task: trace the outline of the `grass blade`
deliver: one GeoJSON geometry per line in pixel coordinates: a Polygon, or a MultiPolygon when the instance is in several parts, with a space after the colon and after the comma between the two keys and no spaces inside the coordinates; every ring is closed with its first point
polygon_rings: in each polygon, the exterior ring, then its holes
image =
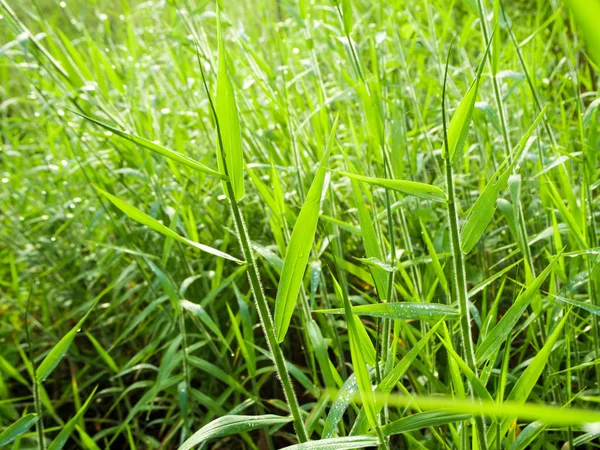
{"type": "Polygon", "coordinates": [[[63,448],[76,426],[87,409],[97,389],[96,386],[86,401],[72,418],[62,428],[60,432],[48,447],[48,450],[60,450],[63,448]]]}
{"type": "Polygon", "coordinates": [[[195,433],[180,446],[178,450],[190,450],[201,444],[215,438],[238,434],[274,425],[281,425],[291,421],[291,417],[286,417],[268,414],[259,416],[237,415],[224,416],[214,420],[200,429],[195,433]]]}
{"type": "MultiPolygon", "coordinates": [[[[228,174],[235,194],[235,199],[230,200],[239,202],[244,196],[243,152],[240,125],[234,91],[227,67],[227,58],[224,46],[220,16],[220,11],[217,7],[218,70],[217,77],[216,112],[219,123],[220,138],[222,143],[222,149],[225,155],[227,169],[225,172],[221,152],[218,153],[219,172],[228,174]]],[[[224,187],[224,191],[227,196],[229,191],[224,187]]]]}
{"type": "Polygon", "coordinates": [[[225,180],[227,177],[205,165],[200,163],[184,154],[175,151],[144,138],[118,129],[110,125],[100,121],[92,117],[73,111],[72,112],[93,123],[127,140],[158,154],[197,170],[203,173],[225,180]]]}
{"type": "Polygon", "coordinates": [[[326,151],[321,161],[318,169],[297,219],[292,232],[286,254],[277,292],[275,304],[274,321],[278,342],[282,342],[286,335],[293,314],[313,243],[319,218],[321,198],[330,153],[333,146],[337,124],[337,119],[332,129],[326,151]]]}
{"type": "MultiPolygon", "coordinates": [[[[395,302],[393,303],[380,303],[368,305],[351,306],[351,312],[356,315],[363,315],[373,317],[408,320],[437,320],[445,317],[449,319],[458,319],[459,313],[457,309],[446,305],[429,303],[403,302],[395,302]]],[[[342,308],[333,309],[315,310],[314,313],[342,314],[346,310],[342,308]]]]}
{"type": "Polygon", "coordinates": [[[369,447],[376,447],[379,442],[377,438],[369,436],[348,436],[350,437],[333,438],[325,439],[303,443],[285,447],[281,450],[350,450],[369,447]]]}
{"type": "Polygon", "coordinates": [[[388,189],[395,190],[404,194],[438,202],[443,202],[447,201],[445,192],[441,189],[435,186],[424,183],[404,180],[398,180],[379,178],[369,177],[342,171],[334,171],[342,175],[363,182],[388,189]]]}
{"type": "Polygon", "coordinates": [[[34,413],[30,413],[20,418],[15,422],[6,428],[0,435],[0,446],[4,446],[8,444],[22,435],[28,431],[39,419],[38,415],[34,413]]]}
{"type": "Polygon", "coordinates": [[[94,186],[95,189],[109,200],[119,209],[129,217],[143,225],[168,237],[196,248],[204,252],[229,260],[242,264],[243,262],[232,256],[209,246],[198,243],[181,236],[169,228],[150,216],[140,210],[98,187],[94,186]]]}

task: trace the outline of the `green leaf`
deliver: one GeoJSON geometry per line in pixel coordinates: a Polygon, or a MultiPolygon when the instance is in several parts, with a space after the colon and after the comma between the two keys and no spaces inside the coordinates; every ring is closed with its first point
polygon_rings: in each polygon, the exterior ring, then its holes
{"type": "Polygon", "coordinates": [[[83,405],[71,419],[62,428],[60,432],[50,444],[47,450],[58,450],[62,449],[65,444],[78,423],[88,407],[98,387],[95,387],[91,394],[83,405]]]}
{"type": "Polygon", "coordinates": [[[44,382],[63,358],[76,336],[82,324],[83,319],[65,335],[50,351],[36,370],[36,379],[38,383],[44,382]]]}
{"type": "Polygon", "coordinates": [[[268,414],[266,415],[253,416],[245,415],[236,415],[224,416],[214,420],[195,433],[180,446],[178,450],[190,450],[198,445],[206,442],[211,439],[226,436],[243,433],[273,425],[281,425],[291,421],[291,417],[286,417],[268,414]]]}
{"type": "Polygon", "coordinates": [[[221,179],[226,180],[226,176],[210,168],[183,154],[167,148],[141,137],[125,132],[89,116],[73,111],[72,112],[93,123],[121,137],[149,150],[204,173],[221,179]]]}
{"type": "Polygon", "coordinates": [[[97,191],[111,201],[115,206],[132,219],[168,237],[196,248],[207,253],[242,264],[243,262],[232,256],[214,248],[193,241],[181,236],[169,228],[150,216],[140,210],[98,187],[94,186],[97,191]]]}
{"type": "Polygon", "coordinates": [[[597,65],[600,64],[600,28],[598,25],[598,19],[600,16],[600,0],[565,0],[572,12],[576,22],[583,34],[589,47],[590,52],[597,65]]]}
{"type": "Polygon", "coordinates": [[[348,437],[332,438],[312,441],[285,447],[281,450],[350,450],[368,447],[376,447],[378,444],[378,440],[376,437],[368,436],[346,436],[348,437]]]}
{"type": "Polygon", "coordinates": [[[352,8],[350,0],[341,0],[342,13],[343,19],[344,30],[347,35],[351,33],[353,25],[353,15],[352,8]]]}
{"type": "MultiPolygon", "coordinates": [[[[352,306],[351,311],[353,314],[384,318],[410,320],[437,320],[443,317],[454,319],[458,318],[459,314],[457,309],[443,304],[408,302],[395,302],[391,303],[381,303],[366,305],[352,306]]],[[[343,308],[315,310],[314,313],[331,313],[338,314],[345,313],[343,308]]]]}
{"type": "MultiPolygon", "coordinates": [[[[467,92],[460,102],[451,119],[447,129],[447,142],[450,162],[455,162],[462,153],[463,149],[469,130],[482,72],[484,64],[489,48],[489,42],[477,71],[476,75],[467,92]]],[[[445,151],[445,146],[442,146],[442,156],[446,158],[445,151]]]]}
{"type": "Polygon", "coordinates": [[[495,352],[506,339],[526,309],[541,285],[549,275],[554,265],[558,261],[558,256],[555,256],[543,272],[528,285],[525,291],[521,293],[498,323],[490,332],[476,350],[476,358],[479,365],[483,361],[495,352]]]}
{"type": "Polygon", "coordinates": [[[433,244],[426,229],[421,221],[419,221],[421,226],[423,239],[424,239],[428,252],[431,258],[431,263],[434,271],[445,293],[449,292],[447,280],[433,244]]]}
{"type": "Polygon", "coordinates": [[[337,126],[337,118],[331,132],[326,150],[297,219],[292,232],[287,250],[276,296],[275,306],[274,321],[278,342],[282,342],[286,335],[293,314],[313,243],[319,218],[322,192],[329,158],[335,137],[335,133],[337,126]]]}
{"type": "MultiPolygon", "coordinates": [[[[220,16],[220,11],[217,7],[218,66],[216,102],[216,112],[219,125],[220,138],[224,155],[218,150],[218,158],[219,172],[228,174],[234,191],[235,198],[230,201],[240,201],[244,195],[244,172],[242,142],[238,112],[233,86],[227,68],[227,58],[224,46],[220,16]],[[226,166],[227,172],[222,161],[225,155],[226,166]]],[[[228,195],[228,190],[224,187],[225,194],[228,195]]]]}
{"type": "Polygon", "coordinates": [[[34,413],[30,413],[20,418],[15,422],[6,428],[0,435],[0,447],[8,444],[23,434],[36,423],[39,419],[38,415],[34,413]]]}
{"type": "Polygon", "coordinates": [[[545,107],[537,117],[532,125],[525,134],[511,155],[507,157],[494,174],[471,209],[461,230],[461,249],[463,253],[468,253],[478,241],[490,222],[496,209],[496,202],[501,191],[506,188],[510,176],[514,170],[518,161],[526,146],[528,140],[545,113],[545,107]]]}
{"type": "Polygon", "coordinates": [[[589,303],[575,300],[564,297],[558,295],[550,294],[552,297],[561,302],[569,304],[587,311],[595,315],[600,316],[600,307],[589,303]]]}
{"type": "Polygon", "coordinates": [[[428,411],[411,415],[392,422],[382,427],[382,432],[385,437],[420,430],[420,429],[443,425],[455,422],[469,420],[472,416],[469,414],[464,414],[441,411],[428,411]]]}
{"type": "Polygon", "coordinates": [[[404,194],[439,202],[443,202],[447,201],[445,192],[441,189],[435,186],[423,183],[404,180],[398,180],[368,177],[352,173],[341,171],[334,171],[344,176],[373,185],[389,189],[395,190],[404,194]]]}

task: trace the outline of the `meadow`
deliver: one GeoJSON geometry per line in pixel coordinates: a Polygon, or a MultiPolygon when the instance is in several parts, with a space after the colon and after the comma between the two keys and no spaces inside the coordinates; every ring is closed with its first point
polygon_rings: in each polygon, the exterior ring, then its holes
{"type": "Polygon", "coordinates": [[[500,450],[600,448],[600,178],[600,0],[246,0],[0,0],[0,448],[25,450],[97,449],[496,449],[500,450]]]}

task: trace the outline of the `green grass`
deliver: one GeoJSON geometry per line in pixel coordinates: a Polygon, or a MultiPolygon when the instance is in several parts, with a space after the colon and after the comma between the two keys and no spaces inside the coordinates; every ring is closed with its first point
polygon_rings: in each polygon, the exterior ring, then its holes
{"type": "Polygon", "coordinates": [[[247,2],[102,0],[0,0],[0,446],[13,449],[357,449],[537,449],[600,448],[600,255],[598,221],[600,204],[599,37],[594,20],[599,0],[503,1],[252,0],[247,2]]]}

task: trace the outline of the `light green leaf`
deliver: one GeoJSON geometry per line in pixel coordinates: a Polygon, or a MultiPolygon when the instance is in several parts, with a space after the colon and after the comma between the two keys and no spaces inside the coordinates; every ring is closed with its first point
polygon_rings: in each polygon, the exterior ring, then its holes
{"type": "Polygon", "coordinates": [[[423,183],[404,180],[398,180],[368,177],[352,173],[341,171],[335,171],[341,175],[349,177],[353,179],[377,186],[398,191],[404,194],[439,202],[444,202],[447,200],[445,192],[441,189],[435,186],[423,183]]]}
{"type": "MultiPolygon", "coordinates": [[[[392,303],[381,303],[366,305],[352,306],[351,311],[353,314],[384,318],[411,320],[437,320],[443,317],[450,319],[456,319],[460,315],[457,309],[443,304],[408,302],[394,302],[392,303]]],[[[330,313],[339,314],[344,313],[344,308],[337,308],[333,309],[325,309],[312,311],[318,313],[330,313]]]]}
{"type": "Polygon", "coordinates": [[[376,437],[368,436],[347,436],[347,437],[323,439],[321,440],[308,442],[285,447],[281,450],[350,450],[369,447],[376,447],[378,444],[378,440],[376,437]]]}
{"type": "Polygon", "coordinates": [[[423,239],[424,239],[428,252],[431,258],[431,263],[434,271],[437,276],[440,283],[445,293],[449,292],[447,280],[433,244],[426,229],[421,221],[419,221],[421,226],[423,239]]]}
{"type": "Polygon", "coordinates": [[[0,447],[8,444],[17,438],[22,435],[38,421],[39,417],[34,413],[30,413],[20,418],[15,422],[6,428],[0,435],[0,447]]]}
{"type": "Polygon", "coordinates": [[[518,161],[526,146],[528,140],[545,113],[545,107],[537,117],[532,125],[525,134],[511,155],[507,157],[494,174],[473,206],[461,231],[461,249],[464,254],[470,252],[481,236],[487,227],[494,214],[496,207],[496,202],[501,191],[506,188],[510,176],[514,170],[518,161]]]}
{"type": "Polygon", "coordinates": [[[600,64],[600,28],[598,25],[598,19],[600,16],[600,0],[565,0],[572,12],[576,22],[583,34],[589,47],[590,52],[597,65],[600,64]]]}
{"type": "Polygon", "coordinates": [[[268,414],[266,415],[253,416],[245,415],[236,415],[224,416],[214,420],[195,433],[180,446],[178,450],[190,450],[203,443],[215,438],[243,433],[273,425],[281,425],[291,421],[291,417],[286,417],[268,414]]]}
{"type": "Polygon", "coordinates": [[[319,218],[321,198],[329,158],[335,137],[335,133],[337,126],[337,119],[335,120],[329,139],[327,148],[294,226],[287,249],[276,298],[274,320],[278,342],[282,342],[287,332],[293,314],[313,243],[319,218]]]}
{"type": "Polygon", "coordinates": [[[585,302],[567,298],[559,295],[550,294],[552,297],[561,302],[566,303],[585,310],[595,315],[600,316],[600,307],[590,303],[585,302]]]}
{"type": "Polygon", "coordinates": [[[89,116],[84,115],[73,110],[72,112],[93,123],[121,137],[145,148],[156,153],[204,173],[221,179],[226,180],[226,176],[210,168],[183,154],[167,148],[144,138],[125,132],[89,116]]]}
{"type": "MultiPolygon", "coordinates": [[[[216,112],[219,125],[220,138],[225,158],[227,171],[224,170],[223,157],[219,148],[217,159],[220,173],[228,173],[234,192],[235,198],[230,201],[240,201],[244,195],[244,174],[242,142],[238,112],[233,86],[227,68],[227,58],[224,46],[220,16],[220,12],[218,8],[217,15],[218,62],[216,105],[216,112]]],[[[225,194],[228,195],[228,190],[224,187],[225,194]]]]}
{"type": "Polygon", "coordinates": [[[60,432],[51,443],[48,447],[48,450],[58,450],[62,449],[65,444],[78,423],[88,407],[97,389],[97,386],[92,392],[86,401],[73,417],[62,428],[60,432]]]}
{"type": "Polygon", "coordinates": [[[168,237],[196,248],[207,253],[242,264],[243,262],[232,256],[214,248],[193,241],[181,236],[169,228],[150,216],[140,210],[98,187],[94,186],[97,191],[111,201],[115,206],[132,219],[168,237]]]}

